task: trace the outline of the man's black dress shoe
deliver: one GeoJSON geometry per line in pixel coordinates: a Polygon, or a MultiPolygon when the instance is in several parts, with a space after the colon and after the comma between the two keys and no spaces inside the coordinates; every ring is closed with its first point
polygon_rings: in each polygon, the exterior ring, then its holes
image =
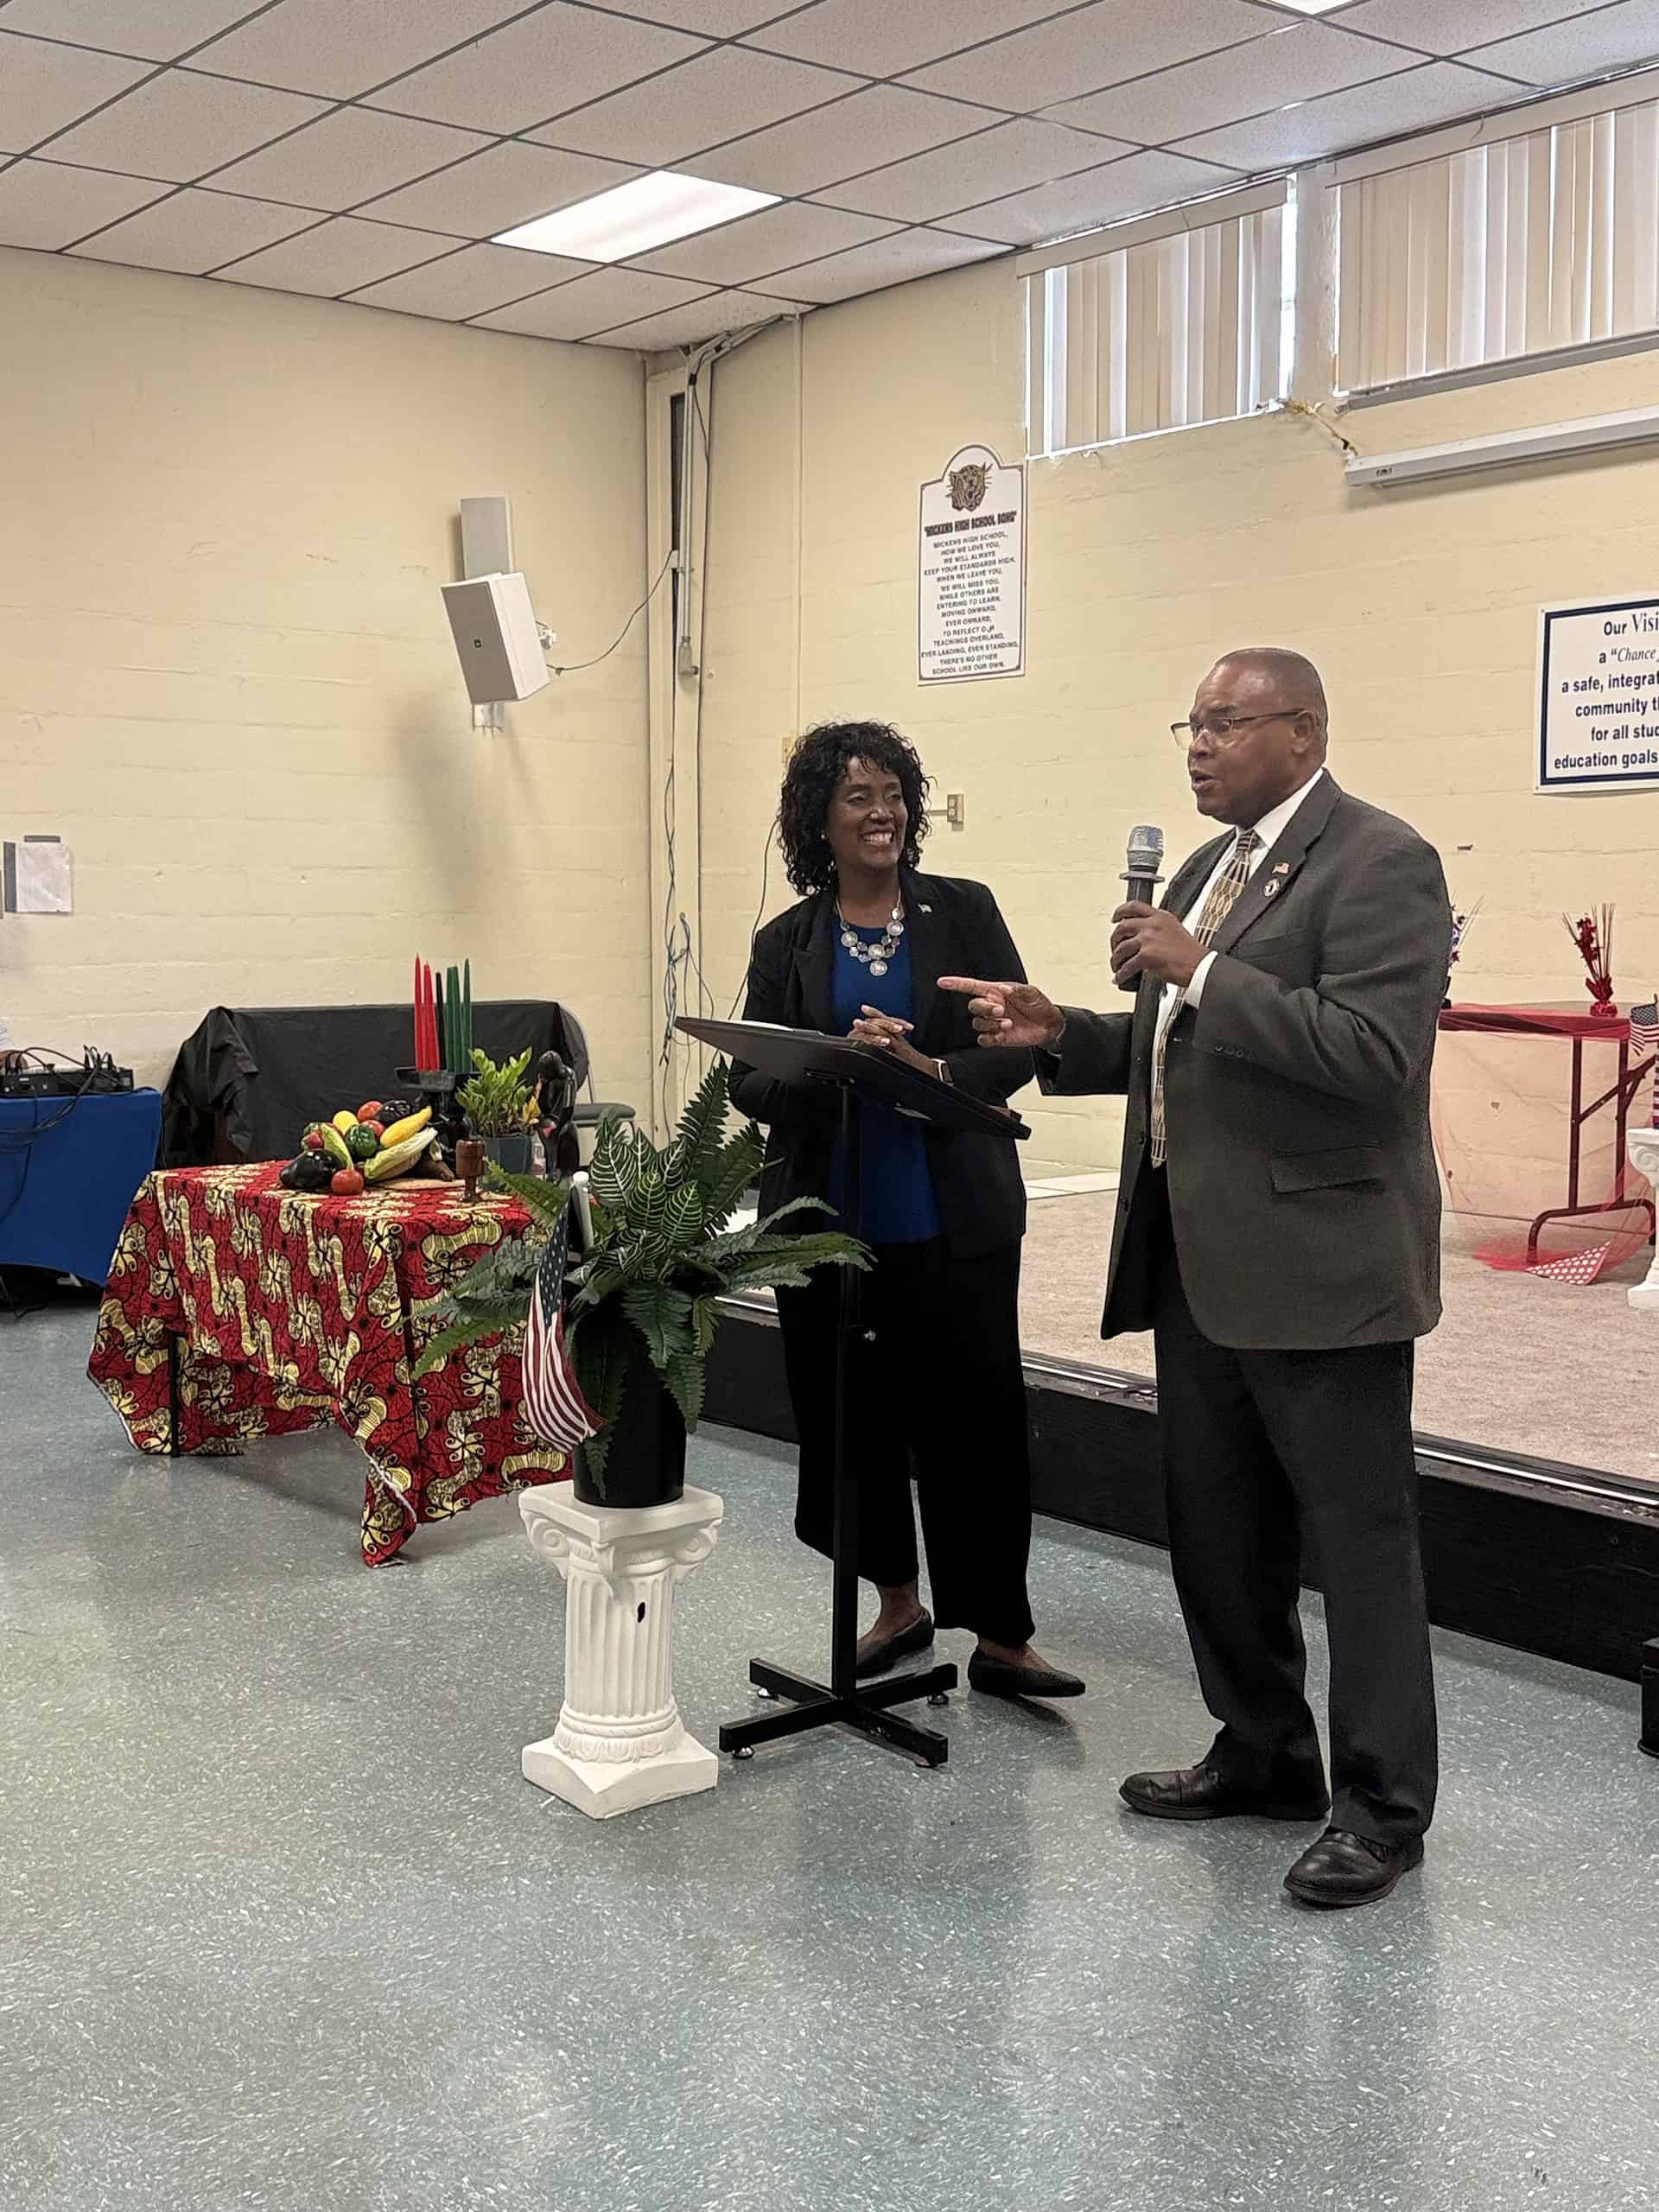
{"type": "Polygon", "coordinates": [[[1054,1668],[1015,1666],[984,1656],[976,1651],[969,1661],[968,1677],[970,1687],[984,1694],[1006,1698],[1054,1699],[1084,1695],[1087,1685],[1077,1676],[1054,1668]]]}
{"type": "Polygon", "coordinates": [[[855,1662],[855,1674],[861,1678],[887,1672],[900,1659],[929,1648],[934,1640],[935,1628],[931,1616],[925,1611],[915,1623],[871,1646],[859,1655],[855,1662]]]}
{"type": "Polygon", "coordinates": [[[1137,1813],[1169,1820],[1201,1821],[1233,1816],[1249,1816],[1289,1821],[1323,1820],[1330,1809],[1329,1800],[1321,1789],[1316,1795],[1294,1784],[1277,1789],[1248,1789],[1232,1783],[1205,1764],[1173,1771],[1132,1774],[1121,1783],[1119,1796],[1137,1813]]]}
{"type": "Polygon", "coordinates": [[[1421,1837],[1402,1845],[1392,1847],[1332,1827],[1300,1858],[1286,1875],[1284,1887],[1300,1902],[1316,1908],[1333,1909],[1362,1905],[1387,1897],[1404,1873],[1422,1865],[1425,1847],[1421,1837]]]}

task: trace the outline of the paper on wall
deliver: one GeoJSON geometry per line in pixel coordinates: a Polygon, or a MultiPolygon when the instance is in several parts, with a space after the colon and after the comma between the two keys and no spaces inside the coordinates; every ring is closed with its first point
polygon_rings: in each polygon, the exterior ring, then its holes
{"type": "Polygon", "coordinates": [[[71,850],[57,837],[28,837],[19,842],[6,842],[3,855],[4,903],[6,911],[20,914],[67,914],[73,911],[73,872],[71,850]]]}

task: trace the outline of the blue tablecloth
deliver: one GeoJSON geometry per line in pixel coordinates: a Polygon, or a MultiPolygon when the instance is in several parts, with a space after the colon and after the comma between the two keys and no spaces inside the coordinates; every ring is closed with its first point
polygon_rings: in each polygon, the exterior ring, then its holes
{"type": "Polygon", "coordinates": [[[77,1100],[0,1098],[0,1263],[54,1270],[102,1285],[134,1194],[156,1161],[161,1127],[161,1096],[152,1089],[124,1094],[88,1096],[77,1100]],[[43,1132],[28,1144],[29,1131],[43,1132]]]}

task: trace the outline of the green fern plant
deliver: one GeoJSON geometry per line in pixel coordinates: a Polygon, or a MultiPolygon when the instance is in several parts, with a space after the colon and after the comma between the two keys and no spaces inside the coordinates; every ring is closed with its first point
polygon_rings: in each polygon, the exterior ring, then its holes
{"type": "MultiPolygon", "coordinates": [[[[662,1148],[620,1120],[601,1124],[590,1173],[595,1247],[567,1275],[566,1342],[583,1396],[606,1425],[583,1449],[601,1495],[612,1427],[620,1409],[630,1355],[641,1344],[691,1432],[701,1416],[720,1298],[747,1289],[804,1286],[817,1266],[869,1268],[868,1248],[839,1230],[780,1230],[785,1217],[830,1211],[818,1199],[800,1198],[741,1230],[728,1225],[763,1164],[765,1140],[753,1122],[728,1133],[728,1070],[717,1061],[687,1104],[671,1141],[662,1148]]],[[[511,1174],[492,1166],[489,1181],[519,1196],[537,1224],[528,1236],[507,1240],[475,1264],[447,1294],[416,1310],[440,1325],[415,1369],[423,1376],[456,1348],[499,1332],[524,1320],[542,1251],[568,1200],[569,1184],[511,1174]]]]}

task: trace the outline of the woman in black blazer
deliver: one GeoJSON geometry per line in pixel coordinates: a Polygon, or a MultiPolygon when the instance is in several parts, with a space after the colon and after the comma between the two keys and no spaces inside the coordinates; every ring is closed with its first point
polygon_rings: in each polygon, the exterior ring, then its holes
{"type": "MultiPolygon", "coordinates": [[[[1026,1198],[1013,1143],[990,1135],[945,1132],[869,1104],[862,1109],[860,1233],[875,1253],[852,1373],[852,1411],[861,1479],[859,1572],[878,1587],[880,1611],[858,1647],[858,1672],[874,1675],[932,1643],[936,1621],[921,1605],[910,1474],[916,1473],[937,1625],[976,1631],[969,1684],[998,1695],[1077,1695],[1084,1685],[1037,1656],[1026,1586],[1031,1517],[1026,1404],[1018,1331],[1018,1290],[1026,1198]]],[[[1025,974],[992,894],[982,885],[918,873],[928,781],[908,741],[881,723],[825,723],[802,736],[786,769],[778,828],[789,880],[804,897],[755,937],[745,1018],[859,1039],[997,1104],[1033,1078],[1031,1055],[980,1052],[965,1000],[937,991],[941,974],[1025,974]]],[[[801,1445],[797,1533],[813,1549],[830,1553],[838,1270],[828,1268],[777,1296],[788,1382],[801,1445]]],[[[767,1078],[738,1064],[731,1091],[739,1109],[770,1128],[760,1203],[763,1213],[803,1195],[842,1206],[836,1100],[827,1090],[767,1078]]],[[[823,1223],[809,1212],[794,1217],[804,1230],[823,1223]]]]}

